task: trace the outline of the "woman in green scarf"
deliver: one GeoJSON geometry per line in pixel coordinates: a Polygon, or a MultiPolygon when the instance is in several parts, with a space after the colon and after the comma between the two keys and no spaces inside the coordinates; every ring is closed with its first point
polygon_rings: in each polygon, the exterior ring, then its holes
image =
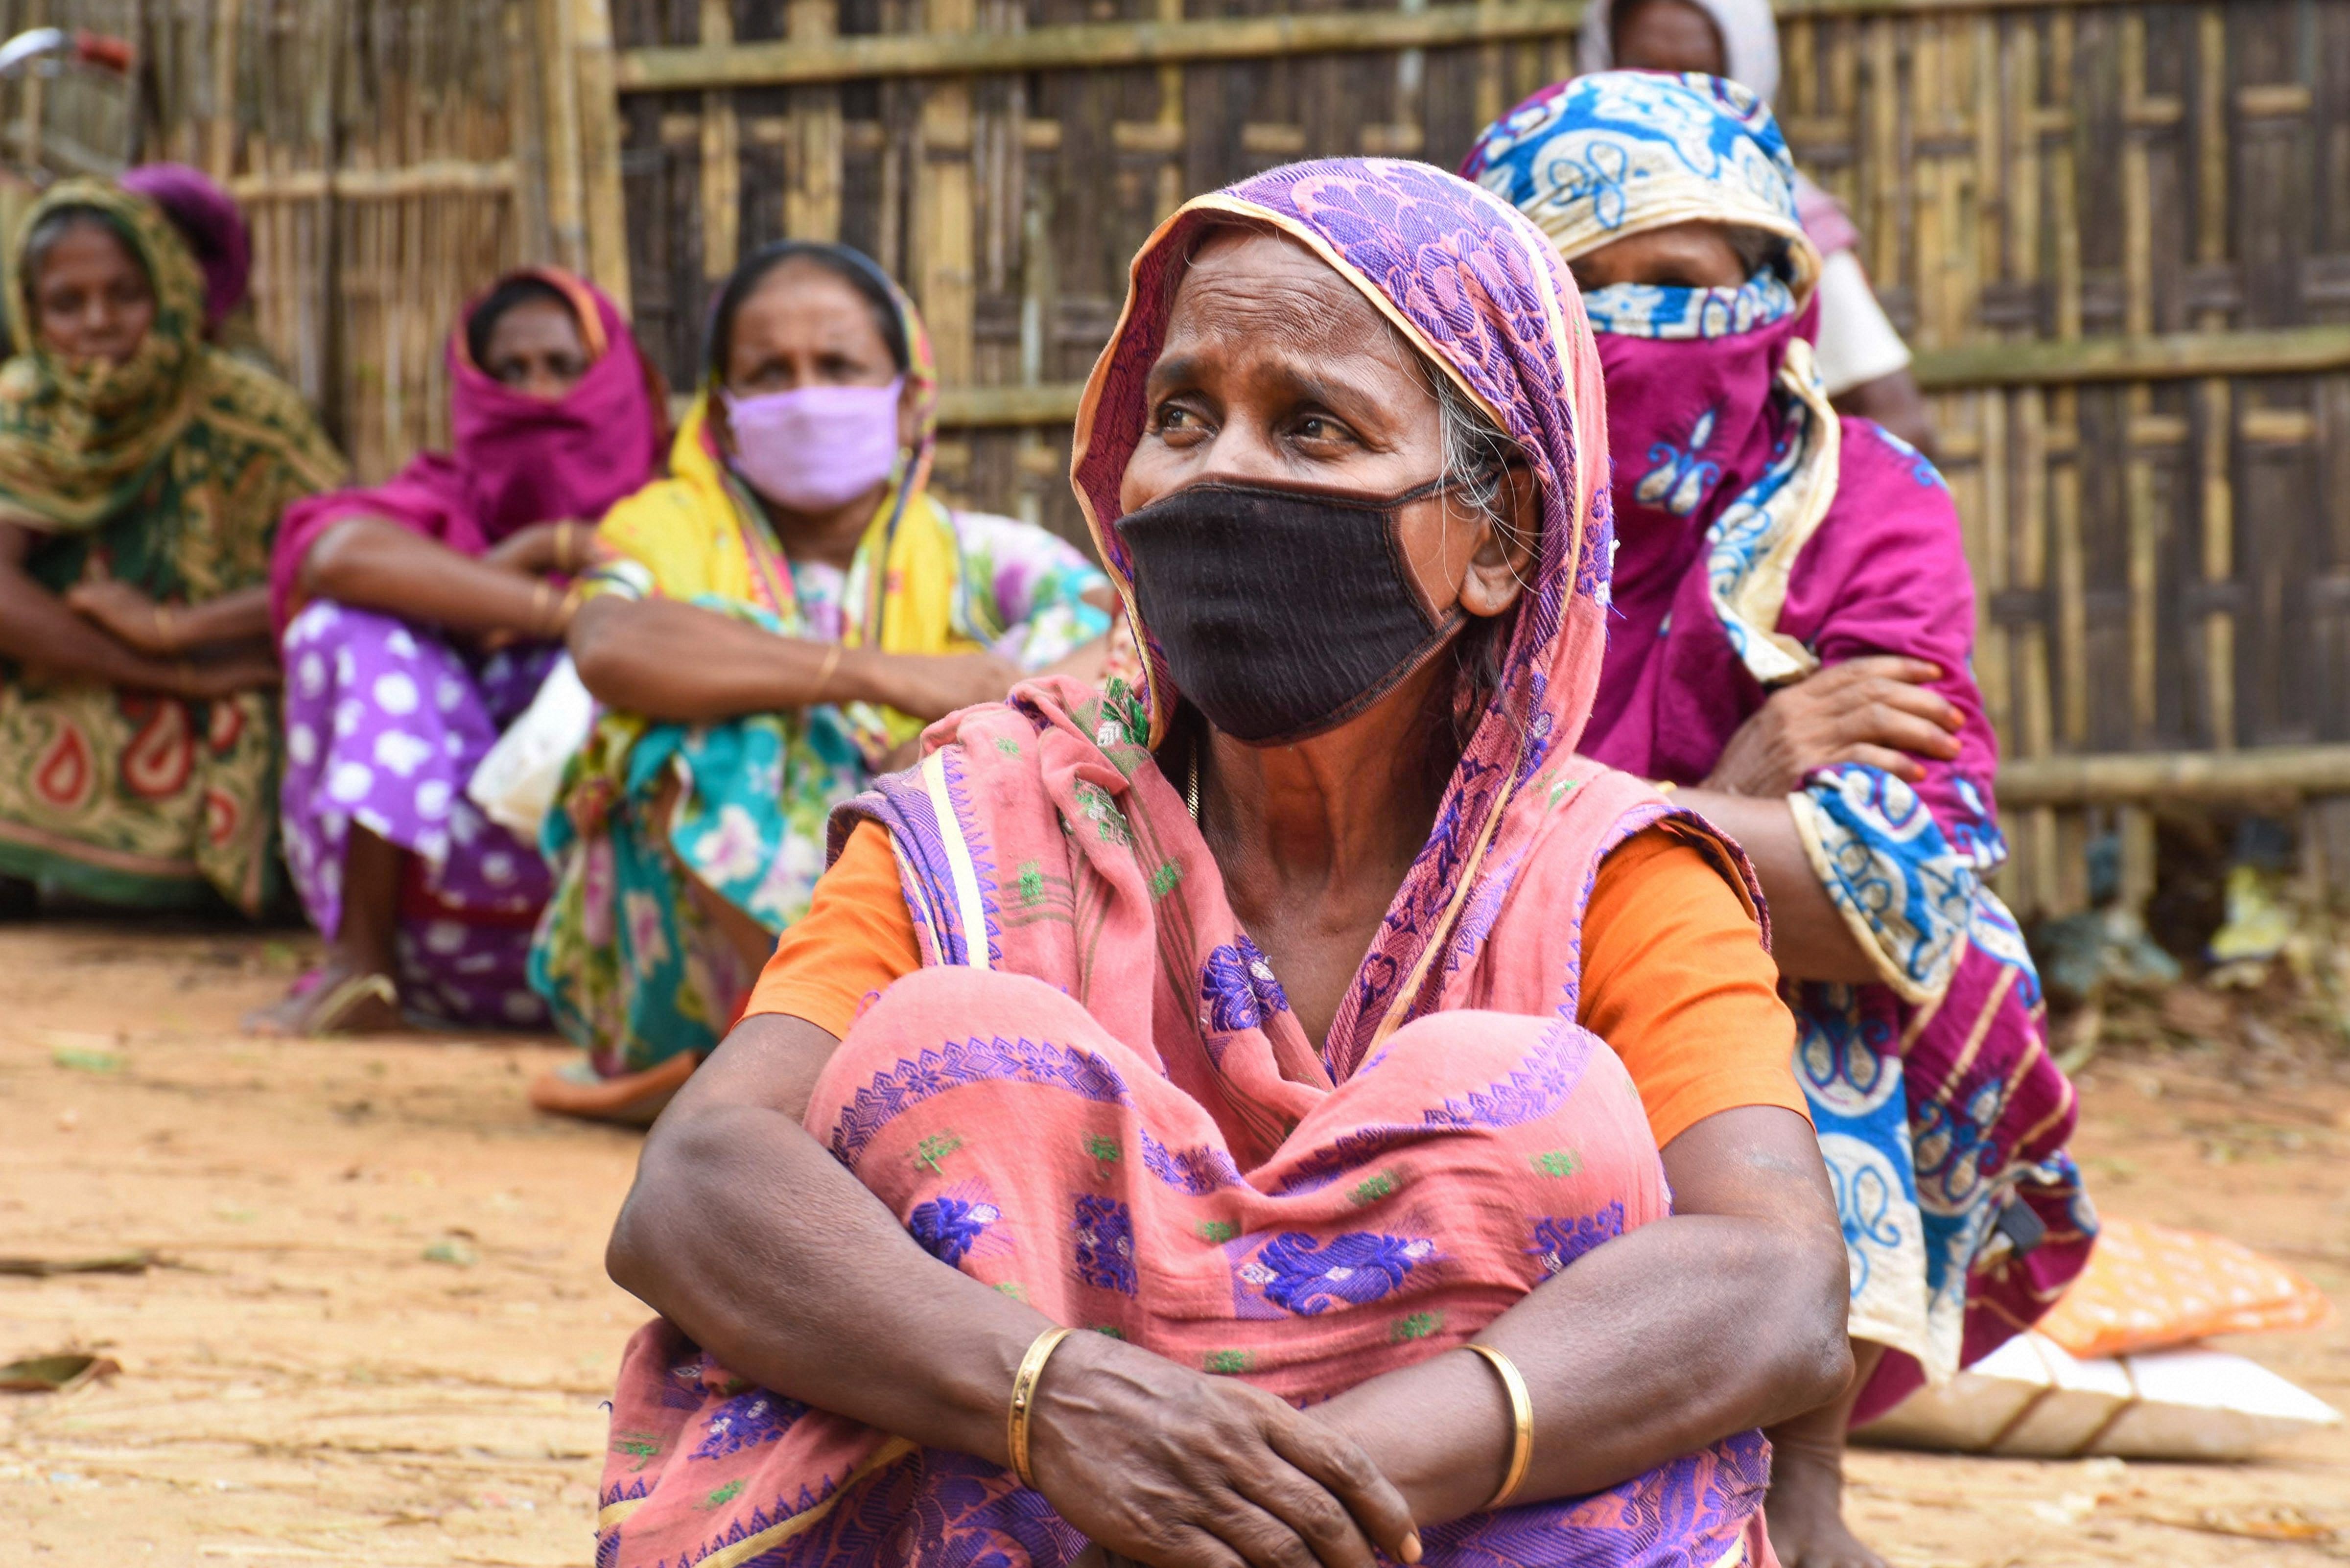
{"type": "Polygon", "coordinates": [[[153,202],[93,181],[57,184],[26,215],[7,296],[16,341],[29,347],[0,370],[0,899],[26,905],[33,884],[102,902],[145,907],[198,907],[222,899],[252,915],[275,890],[276,659],[270,647],[265,578],[271,535],[286,504],[339,483],[344,464],[293,389],[204,345],[202,280],[186,245],[153,202]]]}

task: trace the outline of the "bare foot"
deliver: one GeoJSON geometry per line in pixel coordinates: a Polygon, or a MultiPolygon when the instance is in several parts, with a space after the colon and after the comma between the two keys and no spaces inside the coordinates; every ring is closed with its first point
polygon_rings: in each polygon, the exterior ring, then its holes
{"type": "Polygon", "coordinates": [[[389,1033],[404,1027],[393,982],[388,974],[366,973],[337,958],[322,969],[304,977],[277,1002],[247,1014],[242,1024],[249,1033],[275,1036],[313,1036],[328,1034],[389,1033]]]}
{"type": "Polygon", "coordinates": [[[1842,1519],[1842,1441],[1819,1445],[1785,1434],[1783,1428],[1773,1432],[1773,1473],[1764,1512],[1772,1545],[1784,1568],[1887,1568],[1883,1560],[1853,1534],[1842,1519]]]}

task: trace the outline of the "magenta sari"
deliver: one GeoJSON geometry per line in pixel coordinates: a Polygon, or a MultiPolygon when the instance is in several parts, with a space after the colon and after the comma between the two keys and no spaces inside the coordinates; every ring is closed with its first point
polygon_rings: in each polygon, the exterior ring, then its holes
{"type": "MultiPolygon", "coordinates": [[[[1738,852],[1638,780],[1573,754],[1599,674],[1609,534],[1597,362],[1573,287],[1539,234],[1497,201],[1424,165],[1347,160],[1286,167],[1188,204],[1137,256],[1126,317],[1095,371],[1078,421],[1074,479],[1113,577],[1132,605],[1130,566],[1116,533],[1118,482],[1144,426],[1144,379],[1162,343],[1173,278],[1204,226],[1238,220],[1278,230],[1322,255],[1527,452],[1543,504],[1537,577],[1505,628],[1499,685],[1325,1046],[1311,1042],[1227,899],[1217,864],[1155,755],[1178,698],[1147,625],[1137,622],[1149,671],[1146,699],[1048,680],[933,725],[923,761],[836,814],[836,845],[862,819],[889,828],[926,966],[883,994],[849,1032],[818,1083],[805,1122],[936,1257],[1050,1315],[1306,1404],[1453,1346],[1588,1251],[1670,1211],[1659,1158],[1629,1075],[1576,1020],[1582,910],[1601,859],[1631,834],[1660,824],[1699,844],[1752,898],[1738,852]]],[[[632,1341],[617,1393],[599,1526],[600,1568],[679,1568],[712,1560],[769,1565],[1067,1564],[1086,1544],[1040,1496],[992,1463],[910,1445],[736,1380],[671,1325],[655,1322],[632,1341]]],[[[1450,1568],[1593,1564],[1700,1567],[1773,1563],[1760,1523],[1769,1445],[1746,1430],[1595,1494],[1477,1513],[1423,1533],[1430,1563],[1450,1568]]]]}

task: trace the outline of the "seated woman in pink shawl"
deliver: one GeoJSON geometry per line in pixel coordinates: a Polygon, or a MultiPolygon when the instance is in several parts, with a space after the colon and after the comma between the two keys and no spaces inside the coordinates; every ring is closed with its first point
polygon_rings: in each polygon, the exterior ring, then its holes
{"type": "Polygon", "coordinates": [[[1640,781],[1575,755],[1602,654],[1611,544],[1598,361],[1570,280],[1539,233],[1502,202],[1424,164],[1346,160],[1283,168],[1191,203],[1139,255],[1122,326],[1097,367],[1077,421],[1074,483],[1147,655],[1143,693],[1046,677],[931,725],[920,761],[836,814],[833,866],[765,971],[749,1011],[655,1127],[609,1252],[615,1276],[665,1315],[631,1342],[613,1409],[597,1558],[607,1568],[724,1561],[777,1565],[1063,1565],[1106,1552],[1165,1568],[1272,1564],[1769,1564],[1759,1513],[1770,1461],[1757,1428],[1826,1400],[1846,1380],[1843,1255],[1742,860],[1732,846],[1640,781]]]}
{"type": "Polygon", "coordinates": [[[273,554],[271,592],[286,672],[286,758],[281,804],[287,863],[312,920],[328,940],[328,961],[252,1024],[265,1031],[304,1033],[392,1027],[403,1012],[461,1025],[545,1026],[547,1014],[526,980],[528,943],[551,883],[536,847],[485,816],[466,795],[467,782],[502,731],[528,706],[553,663],[577,597],[564,584],[591,562],[596,519],[655,472],[665,432],[660,388],[615,305],[588,284],[556,271],[514,274],[473,306],[449,345],[453,451],[420,456],[386,485],[317,497],[288,510],[273,554]]]}
{"type": "Polygon", "coordinates": [[[1612,639],[1586,740],[1594,758],[1682,788],[1674,797],[1735,835],[1758,867],[1799,1032],[1795,1063],[1835,1188],[1850,1262],[1851,1330],[1861,1376],[1845,1397],[1773,1434],[1780,1459],[1769,1515],[1783,1559],[1820,1568],[1876,1563],[1839,1520],[1844,1428],[1988,1353],[2039,1317],[2084,1264],[2095,1226],[2064,1146],[2074,1121],[2074,1092],[2046,1053],[2040,985],[2012,919],[1984,883],[2006,855],[1992,797],[1998,750],[1970,669],[1975,607],[1956,511],[1930,462],[1874,422],[1835,413],[1811,354],[1819,257],[1797,219],[1789,157],[1767,107],[1738,83],[1615,71],[1546,88],[1487,130],[1463,169],[1542,225],[1580,281],[1606,371],[1617,530],[1612,639]]]}

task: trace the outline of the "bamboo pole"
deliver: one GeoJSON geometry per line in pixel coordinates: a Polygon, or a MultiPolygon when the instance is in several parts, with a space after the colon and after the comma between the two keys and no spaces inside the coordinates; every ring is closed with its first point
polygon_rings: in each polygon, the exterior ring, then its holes
{"type": "MultiPolygon", "coordinates": [[[[723,88],[704,92],[701,118],[699,190],[702,272],[713,288],[733,271],[740,254],[741,204],[740,126],[732,92],[723,88]]],[[[699,20],[703,47],[723,47],[733,41],[732,0],[701,0],[699,20]]]]}
{"type": "MultiPolygon", "coordinates": [[[[1582,18],[1584,0],[1494,0],[1487,4],[1435,5],[1424,10],[1319,12],[1167,22],[1159,20],[1069,24],[1011,33],[962,30],[844,36],[819,44],[790,39],[717,48],[671,47],[629,49],[617,55],[615,82],[621,92],[692,90],[933,76],[965,76],[1443,47],[1544,40],[1565,48],[1582,18]]],[[[1897,16],[2043,7],[2050,0],[1781,0],[1781,16],[1897,16]]],[[[2128,4],[2135,0],[2065,0],[2074,5],[2128,4]]]]}
{"type": "MultiPolygon", "coordinates": [[[[2221,6],[2208,4],[2198,14],[2196,217],[2196,258],[2201,265],[2224,264],[2228,249],[2227,220],[2226,22],[2221,6]]],[[[2233,446],[2233,401],[2230,381],[2216,376],[2199,384],[2200,537],[2200,574],[2207,586],[2225,585],[2234,577],[2234,514],[2230,462],[2233,446]]],[[[2237,743],[2235,618],[2231,612],[2215,607],[2204,615],[2204,640],[2207,721],[2212,745],[2225,751],[2237,743]]],[[[2223,328],[2227,318],[2225,311],[2199,312],[2198,326],[2207,330],[2223,328]]]]}
{"type": "Polygon", "coordinates": [[[546,134],[548,112],[546,73],[524,64],[536,58],[534,45],[538,8],[527,0],[505,0],[502,19],[509,58],[516,64],[508,74],[507,138],[519,179],[513,210],[523,257],[534,264],[560,264],[552,222],[549,195],[551,181],[546,134]]]}
{"type": "MultiPolygon", "coordinates": [[[[432,159],[406,166],[350,168],[335,171],[331,183],[337,200],[354,202],[394,200],[422,196],[513,192],[521,177],[514,159],[481,162],[451,159],[432,159]]],[[[308,169],[277,172],[258,171],[244,174],[226,182],[228,190],[242,204],[255,205],[277,202],[316,202],[326,194],[329,182],[324,170],[308,169]]]]}
{"type": "Polygon", "coordinates": [[[536,9],[544,54],[556,67],[539,73],[546,98],[547,194],[548,219],[557,264],[581,275],[589,272],[584,193],[583,152],[579,75],[575,64],[578,55],[576,0],[537,0],[536,9]]]}
{"type": "MultiPolygon", "coordinates": [[[[204,160],[206,171],[215,182],[225,184],[234,169],[236,144],[236,86],[243,5],[241,0],[217,0],[213,26],[213,99],[205,130],[204,160]]],[[[139,112],[134,101],[133,116],[139,112]]]]}
{"type": "MultiPolygon", "coordinates": [[[[2153,410],[2152,388],[2140,381],[2125,389],[2124,505],[2126,532],[2126,586],[2127,596],[2128,697],[2132,742],[2145,744],[2155,728],[2157,702],[2158,621],[2156,599],[2163,520],[2158,514],[2154,463],[2137,437],[2142,422],[2153,410]]],[[[2120,192],[2123,219],[2124,333],[2137,337],[2150,335],[2153,319],[2153,158],[2144,126],[2156,118],[2147,112],[2146,16],[2136,9],[2122,15],[2120,63],[2125,137],[2121,151],[2120,192]]]]}
{"type": "MultiPolygon", "coordinates": [[[[919,300],[929,325],[941,379],[965,385],[972,379],[976,266],[972,181],[973,120],[970,86],[944,80],[924,85],[914,154],[912,216],[906,275],[916,280],[919,300]]],[[[929,26],[941,35],[970,35],[976,19],[975,0],[927,0],[925,14],[929,26]]]]}
{"type": "Polygon", "coordinates": [[[344,372],[347,362],[345,314],[340,306],[341,266],[340,227],[334,177],[339,171],[343,153],[340,99],[343,65],[348,50],[348,0],[323,0],[325,53],[318,98],[314,105],[316,142],[323,177],[317,200],[317,285],[320,306],[321,354],[318,401],[322,423],[329,437],[348,451],[351,434],[344,372]]]}
{"type": "MultiPolygon", "coordinates": [[[[42,164],[46,111],[47,81],[38,69],[23,74],[20,100],[21,123],[16,140],[17,149],[26,165],[37,170],[42,164]]],[[[27,29],[43,26],[47,23],[47,0],[30,0],[25,20],[27,29]]]]}
{"type": "Polygon", "coordinates": [[[615,78],[615,59],[608,0],[568,0],[574,18],[583,213],[588,272],[626,315],[630,307],[629,264],[621,171],[621,136],[615,78]]]}
{"type": "MultiPolygon", "coordinates": [[[[1981,344],[1919,353],[1912,366],[1921,386],[1933,392],[1979,388],[2069,388],[2092,383],[2189,379],[2216,374],[2230,376],[2303,374],[2350,368],[2350,326],[1981,344]]],[[[1074,416],[1083,384],[1070,382],[1016,388],[950,387],[941,396],[941,422],[966,427],[1068,422],[1074,416]]]]}
{"type": "Polygon", "coordinates": [[[2154,802],[2229,802],[2270,796],[2350,794],[2350,744],[2253,748],[2230,752],[2161,752],[2060,756],[2013,761],[2002,765],[1996,793],[2002,805],[2019,807],[2067,806],[2154,802]]]}
{"type": "MultiPolygon", "coordinates": [[[[839,238],[845,142],[840,95],[837,86],[801,88],[793,99],[793,149],[785,202],[785,230],[786,236],[828,241],[839,238]]],[[[788,37],[801,46],[816,46],[837,35],[837,0],[790,0],[786,9],[788,37]]]]}

